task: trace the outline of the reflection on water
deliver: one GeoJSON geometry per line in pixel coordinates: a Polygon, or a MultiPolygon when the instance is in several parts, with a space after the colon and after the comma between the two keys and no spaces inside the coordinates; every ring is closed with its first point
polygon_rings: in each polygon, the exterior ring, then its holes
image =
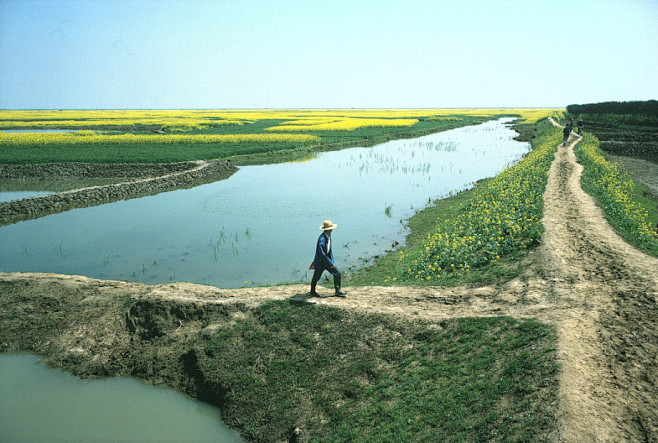
{"type": "Polygon", "coordinates": [[[54,192],[50,191],[0,191],[0,202],[5,202],[25,198],[36,196],[51,194],[54,192]]]}
{"type": "Polygon", "coordinates": [[[190,441],[199,442],[238,442],[242,440],[221,422],[219,409],[207,404],[193,400],[175,391],[153,387],[128,378],[112,378],[96,380],[83,380],[65,372],[48,368],[38,356],[0,354],[0,440],[10,442],[64,442],[83,441],[174,442],[190,441]]]}
{"type": "Polygon", "coordinates": [[[512,140],[516,133],[500,122],[489,122],[481,125],[466,127],[409,140],[395,140],[377,146],[322,153],[311,161],[244,167],[228,179],[190,189],[61,213],[0,228],[0,271],[33,271],[88,275],[92,277],[159,283],[178,280],[228,287],[310,280],[307,268],[313,257],[320,224],[327,218],[339,224],[333,235],[335,255],[340,269],[358,267],[404,239],[406,233],[404,221],[432,200],[469,187],[479,179],[493,176],[528,152],[530,145],[512,140]]]}

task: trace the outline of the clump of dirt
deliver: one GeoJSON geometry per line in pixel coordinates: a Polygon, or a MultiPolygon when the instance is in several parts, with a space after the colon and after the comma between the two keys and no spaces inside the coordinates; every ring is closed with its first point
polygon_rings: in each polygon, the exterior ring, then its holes
{"type": "Polygon", "coordinates": [[[581,166],[577,162],[572,148],[579,138],[572,134],[569,144],[560,147],[551,168],[545,196],[544,234],[542,245],[532,253],[532,264],[521,276],[505,283],[478,287],[352,287],[347,298],[325,296],[310,298],[307,285],[298,285],[224,290],[207,286],[183,283],[160,285],[97,280],[86,277],[22,273],[0,274],[0,352],[26,350],[45,355],[48,363],[80,375],[137,375],[157,383],[167,383],[195,396],[205,391],[219,388],[202,385],[186,343],[217,321],[229,321],[247,307],[275,299],[299,303],[324,304],[355,311],[384,313],[433,320],[461,317],[506,315],[518,318],[532,318],[555,325],[558,335],[558,358],[561,365],[560,382],[559,441],[658,441],[658,314],[658,260],[630,247],[609,226],[595,202],[580,187],[581,166]],[[154,342],[170,344],[155,347],[154,342]]]}
{"type": "Polygon", "coordinates": [[[81,163],[51,163],[29,164],[0,164],[0,179],[4,180],[27,181],[42,181],[71,178],[81,179],[94,178],[113,178],[117,177],[130,178],[142,178],[162,176],[191,169],[199,165],[195,162],[178,162],[174,163],[121,163],[103,164],[81,163]]]}

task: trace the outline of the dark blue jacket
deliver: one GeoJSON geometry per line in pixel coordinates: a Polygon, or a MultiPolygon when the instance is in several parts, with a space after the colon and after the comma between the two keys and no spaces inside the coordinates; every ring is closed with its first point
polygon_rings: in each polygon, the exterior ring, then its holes
{"type": "Polygon", "coordinates": [[[317,243],[315,257],[313,263],[315,269],[328,269],[334,266],[334,258],[332,248],[328,248],[329,244],[329,237],[324,231],[319,237],[317,243]]]}

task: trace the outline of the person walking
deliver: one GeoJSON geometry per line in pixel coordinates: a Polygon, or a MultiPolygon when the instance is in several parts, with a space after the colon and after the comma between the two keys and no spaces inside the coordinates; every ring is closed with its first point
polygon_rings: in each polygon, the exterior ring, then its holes
{"type": "Polygon", "coordinates": [[[335,297],[344,297],[347,293],[341,290],[341,274],[335,265],[331,242],[331,237],[332,231],[338,226],[330,220],[325,220],[323,224],[318,228],[323,231],[319,237],[316,246],[315,258],[308,268],[315,270],[311,282],[310,296],[320,296],[316,291],[316,286],[321,276],[325,270],[332,274],[334,278],[335,297]]]}
{"type": "Polygon", "coordinates": [[[571,128],[568,124],[564,127],[563,132],[563,146],[566,146],[571,130],[571,128]]]}
{"type": "Polygon", "coordinates": [[[578,133],[579,136],[582,135],[582,128],[584,127],[584,123],[582,119],[583,118],[579,119],[577,123],[578,133]]]}

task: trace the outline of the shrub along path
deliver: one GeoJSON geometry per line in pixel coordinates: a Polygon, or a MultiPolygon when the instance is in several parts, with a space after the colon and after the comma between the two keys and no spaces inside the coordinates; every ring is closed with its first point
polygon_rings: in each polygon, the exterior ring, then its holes
{"type": "MultiPolygon", "coordinates": [[[[582,191],[580,184],[581,169],[572,150],[579,138],[573,134],[567,146],[560,147],[551,168],[545,196],[544,233],[542,245],[530,254],[528,267],[522,276],[503,284],[477,287],[467,286],[452,288],[424,287],[350,287],[347,298],[335,298],[325,289],[319,298],[308,298],[306,285],[298,285],[227,290],[185,283],[159,285],[97,280],[83,277],[48,274],[0,274],[0,297],[10,293],[15,300],[42,299],[49,303],[62,303],[52,297],[70,294],[86,306],[101,306],[105,314],[87,325],[82,317],[55,339],[62,355],[56,356],[60,362],[89,360],[88,365],[95,367],[120,358],[130,341],[125,334],[126,326],[118,326],[126,315],[112,311],[104,297],[158,300],[163,303],[188,304],[198,311],[201,306],[237,302],[248,306],[274,299],[288,299],[294,303],[314,303],[367,312],[377,312],[435,320],[459,317],[510,316],[517,318],[532,318],[555,325],[558,332],[558,358],[562,368],[560,374],[559,439],[566,441],[654,441],[658,439],[658,348],[658,260],[638,251],[623,241],[609,226],[592,198],[582,191]]],[[[194,334],[209,326],[173,316],[171,333],[194,334]]],[[[51,305],[38,308],[30,305],[29,312],[51,311],[51,305]]]]}

